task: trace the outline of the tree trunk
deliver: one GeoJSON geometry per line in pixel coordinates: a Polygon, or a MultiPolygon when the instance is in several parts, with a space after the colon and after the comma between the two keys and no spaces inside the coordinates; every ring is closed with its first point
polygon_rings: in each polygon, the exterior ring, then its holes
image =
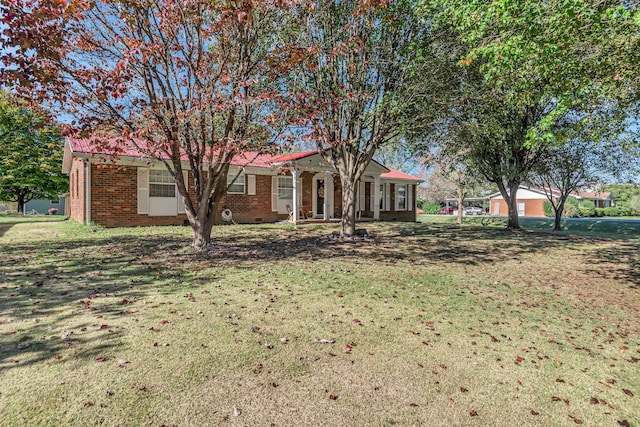
{"type": "Polygon", "coordinates": [[[457,224],[462,226],[463,222],[463,200],[464,200],[462,188],[461,186],[457,186],[457,202],[458,206],[457,217],[457,224]]]}
{"type": "Polygon", "coordinates": [[[192,246],[196,248],[204,248],[210,243],[211,239],[211,233],[213,225],[214,216],[211,214],[211,218],[207,218],[203,219],[197,218],[190,222],[194,235],[192,242],[192,246]]]}
{"type": "Polygon", "coordinates": [[[192,246],[197,249],[204,249],[211,241],[211,235],[219,204],[226,191],[226,177],[228,170],[228,166],[223,166],[221,170],[215,172],[216,176],[206,178],[212,180],[211,184],[214,188],[210,191],[196,190],[196,202],[195,206],[185,200],[183,193],[188,195],[188,181],[185,183],[180,179],[183,184],[178,186],[180,195],[183,199],[186,215],[194,234],[192,242],[192,246]]]}
{"type": "Polygon", "coordinates": [[[17,200],[17,207],[18,213],[20,213],[24,214],[25,212],[25,201],[23,196],[18,196],[17,200]]]}
{"type": "Polygon", "coordinates": [[[356,206],[355,187],[356,183],[351,179],[341,179],[342,199],[341,232],[341,236],[354,236],[356,229],[356,206]]]}
{"type": "Polygon", "coordinates": [[[519,187],[519,183],[510,183],[508,188],[509,194],[508,200],[506,200],[508,208],[508,218],[507,229],[516,230],[520,229],[519,223],[518,210],[517,192],[519,187]]]}
{"type": "Polygon", "coordinates": [[[554,210],[554,231],[560,231],[562,230],[561,226],[561,222],[562,216],[564,209],[565,199],[560,199],[557,206],[556,206],[552,203],[551,203],[554,210]]]}

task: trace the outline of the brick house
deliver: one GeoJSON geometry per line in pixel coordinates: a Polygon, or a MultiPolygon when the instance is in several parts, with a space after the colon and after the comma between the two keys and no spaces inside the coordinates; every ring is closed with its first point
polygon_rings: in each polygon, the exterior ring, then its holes
{"type": "MultiPolygon", "coordinates": [[[[548,198],[543,190],[538,188],[521,186],[517,191],[516,196],[518,207],[518,215],[529,217],[545,217],[543,205],[548,198]]],[[[611,193],[607,192],[593,192],[579,191],[581,192],[572,193],[568,196],[580,200],[587,200],[592,201],[597,208],[615,206],[615,201],[611,193]]],[[[490,202],[490,209],[489,213],[493,215],[508,216],[508,207],[501,194],[498,192],[489,196],[490,202]]]]}
{"type": "MultiPolygon", "coordinates": [[[[132,149],[125,149],[114,161],[105,149],[90,139],[68,138],[65,143],[62,171],[70,176],[70,188],[68,201],[70,217],[82,223],[94,223],[109,227],[184,224],[186,220],[185,209],[171,176],[161,163],[144,157],[132,149]]],[[[309,219],[327,220],[341,217],[341,187],[338,175],[315,150],[283,155],[245,153],[235,156],[228,174],[228,191],[219,205],[216,223],[223,223],[222,211],[228,209],[236,223],[260,223],[287,220],[291,211],[294,221],[309,219]]],[[[359,219],[365,218],[394,221],[416,221],[415,195],[420,179],[385,167],[376,161],[371,161],[358,185],[356,204],[359,219]]],[[[187,172],[190,196],[195,199],[193,181],[187,172]]],[[[186,161],[182,168],[189,169],[186,161]]]]}

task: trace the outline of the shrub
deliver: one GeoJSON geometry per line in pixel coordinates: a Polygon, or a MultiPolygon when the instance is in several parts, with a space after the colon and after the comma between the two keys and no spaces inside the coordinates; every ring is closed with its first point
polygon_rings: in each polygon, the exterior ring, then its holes
{"type": "Polygon", "coordinates": [[[438,214],[440,209],[440,205],[438,203],[426,201],[422,203],[421,208],[423,210],[425,214],[438,214]]]}
{"type": "Polygon", "coordinates": [[[634,212],[633,208],[632,208],[629,206],[618,206],[618,208],[620,211],[620,216],[632,216],[634,212]]]}
{"type": "Polygon", "coordinates": [[[567,218],[574,218],[579,217],[579,209],[575,204],[569,203],[565,203],[563,211],[562,217],[567,218]]]}
{"type": "Polygon", "coordinates": [[[632,214],[636,215],[640,215],[640,195],[633,195],[629,203],[629,207],[633,210],[632,214]]]}
{"type": "Polygon", "coordinates": [[[543,210],[546,217],[555,217],[554,211],[551,203],[549,200],[545,200],[543,204],[543,210]]]}
{"type": "Polygon", "coordinates": [[[621,209],[617,207],[608,207],[603,209],[603,216],[612,217],[616,217],[621,215],[621,209]]]}
{"type": "Polygon", "coordinates": [[[605,208],[595,208],[595,216],[597,217],[601,217],[605,216],[605,212],[604,214],[605,208]]]}
{"type": "Polygon", "coordinates": [[[580,217],[592,217],[596,216],[596,209],[594,203],[591,201],[585,201],[580,203],[579,207],[579,211],[580,217]]]}

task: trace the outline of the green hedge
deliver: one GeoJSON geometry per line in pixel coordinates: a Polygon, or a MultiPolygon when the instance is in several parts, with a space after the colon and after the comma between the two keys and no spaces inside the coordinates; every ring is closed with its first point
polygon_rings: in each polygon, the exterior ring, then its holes
{"type": "Polygon", "coordinates": [[[424,212],[426,214],[438,214],[440,210],[440,206],[438,203],[432,202],[423,202],[420,207],[424,212]]]}

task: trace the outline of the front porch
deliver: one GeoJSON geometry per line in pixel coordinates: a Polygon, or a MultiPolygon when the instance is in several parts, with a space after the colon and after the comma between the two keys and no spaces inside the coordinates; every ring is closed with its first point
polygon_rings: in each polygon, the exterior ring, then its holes
{"type": "MultiPolygon", "coordinates": [[[[286,175],[281,175],[274,177],[272,192],[272,205],[280,213],[287,213],[289,217],[287,221],[295,224],[304,223],[339,221],[342,214],[342,196],[341,183],[338,175],[330,165],[324,161],[316,151],[283,156],[273,164],[286,171],[286,175]]],[[[380,220],[380,203],[375,201],[381,200],[381,187],[380,176],[388,170],[376,162],[371,163],[358,183],[356,190],[356,213],[358,220],[366,219],[375,220],[380,220]]]]}

